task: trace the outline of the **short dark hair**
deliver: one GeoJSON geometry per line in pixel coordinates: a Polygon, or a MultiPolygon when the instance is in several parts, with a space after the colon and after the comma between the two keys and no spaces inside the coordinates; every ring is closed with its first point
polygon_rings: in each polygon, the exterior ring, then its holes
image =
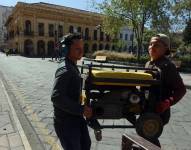
{"type": "Polygon", "coordinates": [[[61,42],[62,46],[63,44],[67,47],[70,48],[70,47],[73,43],[74,40],[78,40],[82,39],[82,37],[80,33],[70,33],[68,34],[63,37],[63,41],[61,42]]]}

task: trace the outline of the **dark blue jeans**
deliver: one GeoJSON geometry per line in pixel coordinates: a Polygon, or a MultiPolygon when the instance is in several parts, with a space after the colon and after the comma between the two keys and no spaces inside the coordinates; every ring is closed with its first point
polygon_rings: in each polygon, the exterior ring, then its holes
{"type": "Polygon", "coordinates": [[[54,119],[54,125],[56,133],[59,139],[64,150],[90,150],[91,144],[91,140],[89,134],[88,127],[87,129],[87,124],[84,118],[82,117],[67,117],[62,121],[54,119]]]}

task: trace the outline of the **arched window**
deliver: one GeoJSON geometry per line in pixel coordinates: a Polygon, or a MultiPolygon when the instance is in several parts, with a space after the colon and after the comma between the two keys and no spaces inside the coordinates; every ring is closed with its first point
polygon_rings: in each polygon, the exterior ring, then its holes
{"type": "Polygon", "coordinates": [[[63,36],[63,27],[64,26],[60,25],[58,27],[58,36],[59,38],[63,36]]]}
{"type": "Polygon", "coordinates": [[[44,36],[44,23],[38,23],[38,26],[39,36],[44,36]]]}
{"type": "Polygon", "coordinates": [[[30,20],[26,20],[25,23],[25,33],[30,33],[31,31],[31,21],[30,20]]]}
{"type": "Polygon", "coordinates": [[[89,29],[87,27],[85,30],[85,40],[88,40],[89,38],[89,29]]]}
{"type": "Polygon", "coordinates": [[[94,30],[94,40],[97,40],[97,30],[94,30]]]}

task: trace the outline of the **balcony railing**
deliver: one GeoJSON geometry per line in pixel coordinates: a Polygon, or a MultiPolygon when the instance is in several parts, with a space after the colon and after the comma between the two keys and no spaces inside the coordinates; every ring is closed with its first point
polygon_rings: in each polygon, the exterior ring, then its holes
{"type": "Polygon", "coordinates": [[[30,31],[26,31],[25,29],[24,34],[26,36],[33,36],[34,34],[34,32],[30,31]]]}

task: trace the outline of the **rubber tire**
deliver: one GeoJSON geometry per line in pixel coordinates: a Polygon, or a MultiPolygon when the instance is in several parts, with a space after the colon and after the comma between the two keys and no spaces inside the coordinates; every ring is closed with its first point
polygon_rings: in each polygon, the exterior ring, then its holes
{"type": "MultiPolygon", "coordinates": [[[[163,124],[161,119],[159,115],[152,113],[147,113],[140,115],[136,122],[135,127],[137,134],[144,138],[149,139],[154,139],[160,137],[161,133],[162,135],[163,128],[163,124]],[[145,123],[149,123],[148,121],[156,123],[155,126],[157,123],[158,129],[159,130],[155,132],[157,133],[150,134],[150,135],[145,133],[143,127],[144,129],[144,125],[145,123]]],[[[152,128],[152,123],[151,126],[152,128]]]]}

